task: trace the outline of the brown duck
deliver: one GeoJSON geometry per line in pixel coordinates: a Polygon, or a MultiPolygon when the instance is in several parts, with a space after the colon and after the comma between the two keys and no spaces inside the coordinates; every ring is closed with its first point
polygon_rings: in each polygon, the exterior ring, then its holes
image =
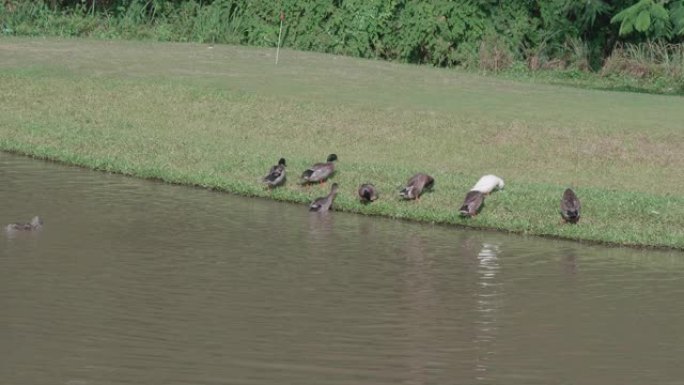
{"type": "Polygon", "coordinates": [[[311,211],[321,212],[325,212],[329,211],[337,194],[338,188],[338,183],[333,183],[330,193],[327,196],[318,198],[316,199],[310,204],[309,209],[311,211]]]}
{"type": "Polygon", "coordinates": [[[580,218],[581,204],[579,199],[571,188],[567,188],[564,193],[561,200],[560,205],[560,211],[563,221],[566,222],[573,223],[573,224],[578,222],[580,218]]]}
{"type": "Polygon", "coordinates": [[[38,230],[42,228],[43,224],[43,220],[38,216],[34,216],[30,222],[26,223],[13,223],[6,226],[6,230],[11,232],[18,231],[29,231],[38,230]]]}
{"type": "Polygon", "coordinates": [[[374,185],[369,183],[365,183],[360,186],[358,190],[358,194],[361,202],[367,204],[372,202],[378,199],[379,195],[374,185]]]}
{"type": "Polygon", "coordinates": [[[301,184],[313,183],[318,182],[323,183],[334,173],[335,169],[335,164],[334,162],[338,159],[336,154],[330,154],[327,159],[327,162],[323,163],[317,163],[313,165],[302,173],[301,178],[301,184]]]}
{"type": "Polygon", "coordinates": [[[460,214],[465,217],[472,217],[477,215],[482,206],[484,202],[485,193],[478,191],[472,190],[467,193],[463,204],[460,209],[460,214]]]}
{"type": "Polygon", "coordinates": [[[400,196],[405,199],[410,200],[415,199],[419,199],[422,194],[424,190],[432,189],[434,185],[434,178],[426,174],[422,173],[418,173],[411,177],[404,188],[400,192],[400,196]]]}
{"type": "Polygon", "coordinates": [[[285,182],[286,178],[286,162],[285,158],[281,158],[277,164],[271,167],[268,174],[263,178],[263,182],[270,188],[276,187],[280,185],[285,182]]]}

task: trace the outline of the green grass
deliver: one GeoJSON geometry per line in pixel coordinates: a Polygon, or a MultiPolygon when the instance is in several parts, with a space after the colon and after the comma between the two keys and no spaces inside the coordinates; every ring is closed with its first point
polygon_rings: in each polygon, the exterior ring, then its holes
{"type": "Polygon", "coordinates": [[[87,167],[177,183],[197,185],[239,194],[305,203],[328,192],[326,187],[303,188],[295,183],[299,174],[311,163],[323,161],[330,152],[339,154],[338,171],[333,179],[341,186],[335,209],[374,215],[626,245],[684,248],[684,129],[684,100],[680,97],[584,90],[543,84],[521,83],[456,71],[283,50],[279,66],[274,65],[274,51],[245,47],[74,40],[13,39],[0,39],[0,149],[87,167]],[[467,190],[485,173],[500,175],[506,182],[506,189],[489,197],[480,216],[462,220],[456,213],[467,190]],[[435,176],[436,188],[419,202],[401,202],[397,190],[413,173],[421,171],[435,176]],[[583,218],[578,226],[559,225],[558,203],[565,186],[574,185],[583,203],[583,218]],[[269,193],[260,183],[260,179],[281,156],[288,160],[288,185],[269,193]],[[356,201],[356,188],[366,180],[375,183],[382,195],[379,201],[366,207],[356,201]]]}
{"type": "Polygon", "coordinates": [[[637,77],[626,74],[611,74],[603,75],[597,72],[587,72],[574,69],[560,70],[529,70],[522,63],[497,74],[490,74],[499,78],[519,81],[554,85],[569,86],[588,89],[670,95],[684,95],[684,78],[664,75],[660,76],[637,77]]]}

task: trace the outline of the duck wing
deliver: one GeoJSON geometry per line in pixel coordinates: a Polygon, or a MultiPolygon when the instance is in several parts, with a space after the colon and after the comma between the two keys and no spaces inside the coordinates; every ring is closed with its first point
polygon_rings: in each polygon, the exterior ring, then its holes
{"type": "Polygon", "coordinates": [[[460,209],[461,215],[468,216],[473,216],[477,214],[482,205],[484,201],[484,194],[478,191],[472,190],[467,193],[463,204],[460,209]]]}
{"type": "Polygon", "coordinates": [[[274,165],[270,170],[267,176],[265,177],[264,178],[264,182],[270,182],[272,183],[277,181],[282,177],[285,172],[285,168],[279,165],[274,165]]]}
{"type": "Polygon", "coordinates": [[[318,181],[326,178],[331,175],[335,167],[333,162],[329,162],[327,163],[319,163],[315,164],[308,169],[303,172],[301,176],[302,180],[314,181],[318,181]]]}

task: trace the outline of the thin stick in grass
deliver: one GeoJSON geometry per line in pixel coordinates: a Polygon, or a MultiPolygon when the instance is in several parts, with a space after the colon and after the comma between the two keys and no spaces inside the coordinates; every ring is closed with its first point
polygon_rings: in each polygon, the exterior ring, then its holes
{"type": "Polygon", "coordinates": [[[277,66],[279,58],[279,53],[281,42],[283,26],[285,16],[283,11],[281,11],[280,14],[280,26],[278,42],[276,56],[275,63],[277,66]]]}

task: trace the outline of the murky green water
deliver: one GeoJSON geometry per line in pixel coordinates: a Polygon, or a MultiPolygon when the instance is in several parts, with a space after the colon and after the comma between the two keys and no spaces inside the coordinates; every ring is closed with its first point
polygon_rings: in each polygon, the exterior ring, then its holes
{"type": "Polygon", "coordinates": [[[304,207],[149,182],[0,154],[1,224],[43,216],[46,227],[39,233],[0,238],[0,384],[317,384],[684,384],[684,253],[636,251],[424,225],[333,212],[329,215],[309,214],[304,207]]]}

